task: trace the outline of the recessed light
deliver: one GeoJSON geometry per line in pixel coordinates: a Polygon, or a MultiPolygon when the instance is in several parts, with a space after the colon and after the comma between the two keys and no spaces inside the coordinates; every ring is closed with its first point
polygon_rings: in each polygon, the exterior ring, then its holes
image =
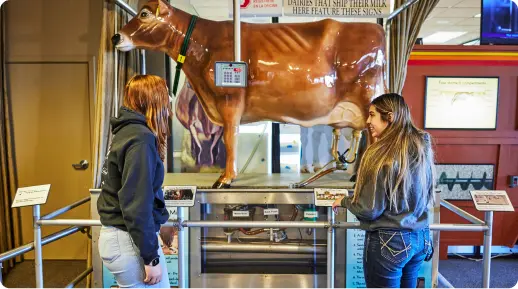
{"type": "Polygon", "coordinates": [[[450,22],[445,20],[444,20],[440,20],[436,22],[439,24],[447,24],[450,22]]]}
{"type": "Polygon", "coordinates": [[[448,41],[461,36],[467,33],[468,32],[450,32],[445,31],[441,32],[437,32],[431,35],[424,38],[423,41],[425,44],[440,43],[444,43],[448,42],[448,41]]]}

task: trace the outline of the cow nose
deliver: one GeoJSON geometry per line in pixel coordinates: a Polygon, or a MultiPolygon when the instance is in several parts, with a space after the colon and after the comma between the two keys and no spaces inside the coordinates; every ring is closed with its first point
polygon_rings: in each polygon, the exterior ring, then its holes
{"type": "Polygon", "coordinates": [[[118,34],[118,33],[114,35],[111,39],[112,42],[114,46],[115,46],[120,43],[121,39],[122,38],[120,34],[118,34]]]}

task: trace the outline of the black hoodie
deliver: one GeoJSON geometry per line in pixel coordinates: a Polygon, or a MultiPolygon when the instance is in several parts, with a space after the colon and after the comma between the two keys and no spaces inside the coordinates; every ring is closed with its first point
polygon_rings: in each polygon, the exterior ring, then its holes
{"type": "Polygon", "coordinates": [[[138,248],[145,264],[147,264],[158,256],[158,244],[157,233],[160,229],[160,225],[168,220],[169,215],[166,209],[162,189],[164,174],[164,167],[158,153],[156,137],[146,124],[145,116],[127,108],[121,107],[118,118],[111,118],[112,131],[114,135],[103,166],[101,181],[101,192],[97,204],[101,222],[104,226],[113,226],[129,233],[133,241],[138,248]]]}

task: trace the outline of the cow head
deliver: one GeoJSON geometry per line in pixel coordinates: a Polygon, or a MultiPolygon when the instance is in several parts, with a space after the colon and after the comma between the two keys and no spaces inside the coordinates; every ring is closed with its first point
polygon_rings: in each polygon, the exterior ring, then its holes
{"type": "Polygon", "coordinates": [[[178,31],[173,21],[173,15],[176,10],[163,0],[150,0],[141,7],[136,16],[132,19],[116,34],[112,38],[113,45],[120,51],[129,51],[133,49],[146,49],[163,51],[167,50],[167,43],[170,38],[171,34],[178,31]]]}

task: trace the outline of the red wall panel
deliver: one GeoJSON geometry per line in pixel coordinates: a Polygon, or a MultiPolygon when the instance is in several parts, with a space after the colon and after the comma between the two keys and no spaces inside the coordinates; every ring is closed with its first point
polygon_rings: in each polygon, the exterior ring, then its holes
{"type": "MultiPolygon", "coordinates": [[[[507,191],[515,207],[516,212],[508,213],[495,213],[493,241],[495,245],[513,246],[518,238],[518,188],[508,188],[508,175],[518,175],[518,52],[518,47],[500,47],[480,46],[476,47],[454,46],[416,46],[408,68],[406,81],[403,94],[411,109],[412,116],[416,125],[422,128],[424,123],[424,116],[426,81],[426,76],[496,76],[500,78],[497,121],[497,129],[484,131],[464,130],[428,130],[433,135],[436,158],[436,163],[465,164],[495,164],[495,177],[496,185],[495,189],[507,191]],[[508,51],[505,57],[490,51],[508,51]],[[495,61],[499,57],[504,57],[506,61],[495,61]],[[487,54],[480,57],[473,55],[478,53],[487,54]]],[[[448,245],[482,245],[483,233],[455,232],[442,232],[441,237],[441,258],[446,257],[448,245]]],[[[468,223],[460,217],[442,207],[441,212],[441,223],[468,223]]],[[[476,211],[472,202],[468,201],[451,201],[456,205],[482,219],[484,214],[476,211]]]]}

